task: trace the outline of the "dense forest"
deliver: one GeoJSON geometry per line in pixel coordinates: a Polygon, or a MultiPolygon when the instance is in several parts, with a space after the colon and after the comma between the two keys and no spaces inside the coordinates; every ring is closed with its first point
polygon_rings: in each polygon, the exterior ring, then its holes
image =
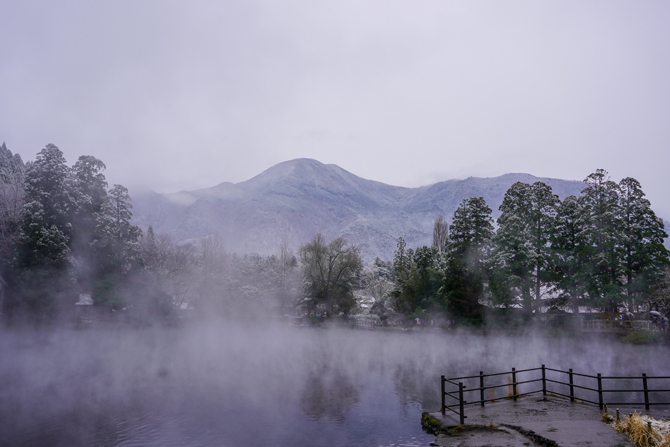
{"type": "Polygon", "coordinates": [[[81,156],[73,166],[68,166],[63,154],[55,145],[49,144],[37,154],[36,161],[25,163],[3,144],[0,148],[0,211],[1,290],[5,293],[1,308],[5,320],[15,322],[28,321],[47,324],[73,320],[81,310],[75,304],[95,306],[97,318],[123,319],[136,324],[149,324],[154,321],[175,318],[179,311],[196,311],[201,314],[218,314],[238,318],[248,318],[260,315],[293,315],[299,295],[300,280],[297,259],[288,247],[280,245],[276,256],[266,257],[227,253],[220,238],[214,235],[189,242],[177,243],[167,234],[155,234],[150,226],[145,232],[132,223],[132,202],[127,189],[121,185],[108,186],[104,175],[105,163],[91,156],[81,156]]]}
{"type": "Polygon", "coordinates": [[[358,314],[376,315],[379,321],[442,320],[478,326],[495,314],[498,318],[591,310],[615,313],[655,309],[668,314],[669,255],[663,244],[667,234],[636,179],[626,178],[615,184],[602,169],[586,177],[586,187],[579,197],[570,196],[561,201],[545,183],[516,183],[507,191],[496,223],[483,197],[465,198],[448,223],[442,215],[435,219],[433,244],[409,249],[400,237],[394,258],[363,265],[359,249],[340,237],[328,242],[320,233],[296,252],[283,243],[272,256],[229,254],[217,234],[191,241],[176,242],[168,234],[155,234],[150,226],[144,232],[132,222],[132,202],[127,189],[121,185],[107,186],[104,163],[92,156],[82,156],[70,167],[58,147],[50,144],[37,154],[35,161],[25,163],[4,146],[0,147],[0,232],[2,311],[6,321],[58,322],[74,320],[76,303],[100,310],[97,314],[141,324],[173,320],[186,313],[204,315],[214,314],[237,318],[312,316],[317,319],[358,314]]]}
{"type": "Polygon", "coordinates": [[[614,313],[657,309],[668,313],[668,252],[663,243],[667,236],[661,219],[655,215],[638,182],[628,177],[617,184],[609,179],[606,171],[598,170],[585,179],[586,186],[580,197],[569,196],[561,202],[548,185],[538,181],[533,184],[515,183],[507,192],[500,208],[501,214],[495,227],[490,208],[481,197],[466,199],[456,211],[449,229],[441,217],[436,220],[434,245],[408,250],[400,239],[393,264],[395,280],[391,298],[392,306],[405,313],[419,314],[439,311],[462,321],[481,323],[488,309],[522,309],[526,316],[543,312],[558,313],[569,310],[577,314],[581,309],[614,313]]]}

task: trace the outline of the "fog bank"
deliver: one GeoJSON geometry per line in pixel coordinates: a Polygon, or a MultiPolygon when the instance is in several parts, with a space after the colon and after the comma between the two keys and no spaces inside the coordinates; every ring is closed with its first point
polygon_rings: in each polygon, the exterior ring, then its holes
{"type": "Polygon", "coordinates": [[[251,327],[219,322],[176,329],[150,329],[134,331],[105,330],[36,332],[25,330],[5,330],[0,337],[0,443],[7,445],[253,445],[424,445],[418,417],[419,412],[439,409],[439,375],[453,376],[534,367],[544,364],[559,369],[573,368],[576,372],[627,375],[666,375],[670,365],[666,346],[634,346],[593,338],[529,336],[484,336],[468,334],[371,332],[345,329],[294,328],[277,325],[251,327]]]}

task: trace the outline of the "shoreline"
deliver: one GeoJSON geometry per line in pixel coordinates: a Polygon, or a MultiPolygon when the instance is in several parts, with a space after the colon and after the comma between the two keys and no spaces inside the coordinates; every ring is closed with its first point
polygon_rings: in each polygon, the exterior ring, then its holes
{"type": "MultiPolygon", "coordinates": [[[[422,426],[426,433],[435,435],[436,439],[432,446],[451,446],[472,447],[486,445],[503,445],[507,447],[519,447],[532,445],[542,447],[575,447],[587,444],[591,447],[634,447],[633,442],[625,435],[614,430],[611,425],[604,422],[599,407],[581,403],[571,403],[567,400],[553,396],[527,396],[514,401],[502,401],[490,404],[485,407],[469,405],[466,410],[467,419],[466,425],[461,426],[458,420],[450,415],[443,415],[439,412],[427,412],[422,415],[422,426]]],[[[645,413],[667,418],[670,414],[670,410],[653,410],[645,413]]]]}

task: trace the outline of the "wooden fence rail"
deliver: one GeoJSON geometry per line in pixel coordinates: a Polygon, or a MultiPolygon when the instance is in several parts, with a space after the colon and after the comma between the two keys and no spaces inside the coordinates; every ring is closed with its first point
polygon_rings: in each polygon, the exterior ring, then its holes
{"type": "Polygon", "coordinates": [[[579,401],[596,405],[602,410],[606,404],[612,406],[636,406],[644,404],[645,409],[649,410],[650,406],[669,406],[670,402],[666,402],[650,399],[651,394],[670,393],[670,386],[656,389],[650,388],[650,382],[665,381],[670,384],[670,376],[648,376],[644,373],[640,376],[607,376],[576,373],[571,369],[567,371],[549,368],[542,364],[542,367],[519,370],[513,367],[511,371],[489,374],[485,374],[481,370],[478,375],[450,378],[441,375],[441,411],[443,415],[448,411],[458,414],[461,426],[465,423],[466,416],[464,409],[466,404],[478,404],[484,407],[486,403],[507,399],[516,401],[518,397],[541,393],[545,396],[549,393],[570,399],[571,402],[579,401]],[[508,377],[507,383],[486,383],[486,379],[493,377],[508,377]],[[479,392],[479,400],[465,401],[465,393],[475,393],[479,392]],[[509,391],[506,397],[495,397],[495,391],[507,387],[509,391]],[[535,390],[532,386],[530,391],[520,392],[520,384],[527,388],[529,384],[538,384],[535,390]],[[479,386],[468,388],[463,381],[475,381],[477,378],[479,386]],[[611,401],[605,397],[612,394],[624,397],[619,401],[611,401]],[[560,376],[563,380],[548,378],[547,372],[560,376]],[[458,402],[447,406],[447,398],[453,399],[458,402]],[[644,403],[635,401],[639,395],[643,395],[644,403]],[[613,388],[606,388],[603,383],[613,383],[613,388]],[[587,386],[588,382],[595,383],[595,388],[587,386]],[[632,382],[639,385],[621,387],[632,382]],[[518,380],[522,374],[526,378],[531,377],[526,380],[518,380]],[[486,391],[490,391],[490,397],[486,399],[486,391]],[[457,387],[457,389],[448,390],[448,386],[457,387]],[[580,384],[575,383],[575,379],[579,380],[580,384]],[[641,389],[635,387],[641,385],[641,389]]]}

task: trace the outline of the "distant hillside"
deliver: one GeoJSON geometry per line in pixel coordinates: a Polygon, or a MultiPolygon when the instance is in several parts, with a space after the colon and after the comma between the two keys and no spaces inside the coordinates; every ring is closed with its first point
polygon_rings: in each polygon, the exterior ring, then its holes
{"type": "Polygon", "coordinates": [[[437,215],[442,214],[450,221],[456,208],[465,197],[483,196],[494,211],[494,218],[499,215],[498,209],[508,188],[517,181],[529,183],[544,181],[562,198],[571,195],[579,195],[584,186],[582,182],[534,177],[528,174],[508,174],[493,178],[470,178],[463,180],[451,180],[417,188],[398,187],[360,178],[335,165],[326,165],[311,159],[298,159],[278,164],[247,181],[235,184],[223,183],[211,188],[168,194],[133,192],[134,223],[146,229],[151,224],[157,233],[169,233],[178,240],[193,239],[216,233],[224,239],[227,250],[242,253],[273,254],[284,240],[295,249],[321,231],[328,239],[340,236],[361,247],[364,259],[368,261],[378,257],[391,260],[398,237],[403,236],[410,247],[432,243],[432,226],[437,215]]]}

